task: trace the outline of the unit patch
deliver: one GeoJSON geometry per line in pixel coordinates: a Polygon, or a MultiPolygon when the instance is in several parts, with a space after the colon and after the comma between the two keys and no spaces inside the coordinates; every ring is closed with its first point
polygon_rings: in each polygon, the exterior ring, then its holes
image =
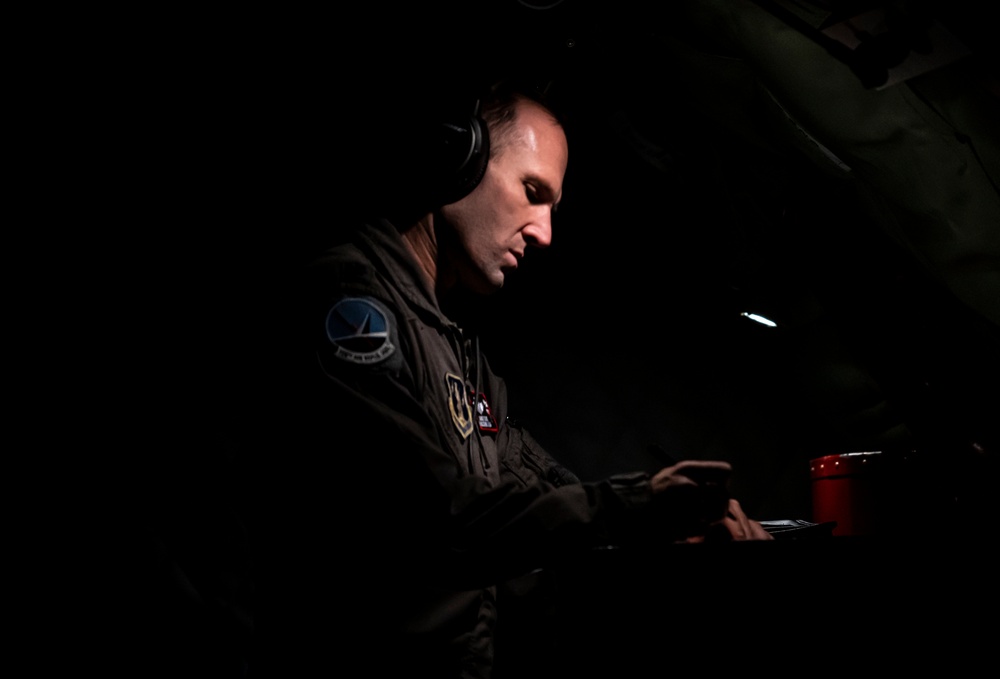
{"type": "Polygon", "coordinates": [[[463,439],[467,438],[473,430],[473,416],[470,398],[465,382],[461,377],[447,372],[445,378],[448,394],[449,408],[455,428],[463,439]]]}
{"type": "Polygon", "coordinates": [[[390,340],[392,314],[374,299],[349,297],[338,301],[328,312],[325,323],[327,337],[335,349],[334,356],[340,359],[359,364],[371,364],[383,361],[394,353],[396,348],[390,340]]]}
{"type": "Polygon", "coordinates": [[[475,411],[476,423],[480,430],[484,432],[498,432],[498,426],[484,393],[480,393],[478,398],[473,405],[475,411]]]}

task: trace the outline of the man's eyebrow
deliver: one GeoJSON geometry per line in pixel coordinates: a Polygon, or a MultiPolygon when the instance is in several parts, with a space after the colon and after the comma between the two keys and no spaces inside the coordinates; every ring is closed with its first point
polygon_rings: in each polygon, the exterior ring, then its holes
{"type": "Polygon", "coordinates": [[[551,209],[552,213],[556,213],[561,202],[562,197],[560,196],[557,197],[555,192],[551,186],[545,183],[546,190],[552,199],[552,205],[551,209]]]}
{"type": "Polygon", "coordinates": [[[556,199],[556,193],[554,188],[551,183],[544,178],[538,175],[531,175],[528,179],[536,184],[538,190],[545,193],[546,196],[553,204],[552,208],[554,212],[560,200],[556,199]]]}
{"type": "Polygon", "coordinates": [[[552,213],[556,212],[561,201],[561,197],[557,198],[553,187],[547,182],[543,180],[539,180],[540,184],[544,189],[548,197],[552,203],[551,209],[552,213]]]}

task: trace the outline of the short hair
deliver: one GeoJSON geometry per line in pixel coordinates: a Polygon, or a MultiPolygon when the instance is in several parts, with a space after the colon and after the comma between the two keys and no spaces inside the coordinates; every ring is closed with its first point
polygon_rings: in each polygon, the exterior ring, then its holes
{"type": "Polygon", "coordinates": [[[516,114],[516,105],[518,101],[527,100],[537,103],[550,114],[553,120],[561,127],[565,127],[563,119],[544,88],[532,81],[510,80],[502,80],[492,85],[480,101],[480,116],[486,124],[490,140],[490,158],[495,157],[501,151],[508,146],[512,139],[516,114]]]}
{"type": "MultiPolygon", "coordinates": [[[[544,90],[531,81],[514,78],[497,78],[467,89],[456,88],[432,99],[426,110],[417,111],[414,124],[400,128],[411,134],[396,134],[392,125],[385,126],[395,134],[388,136],[396,143],[383,152],[371,156],[381,164],[384,157],[392,158],[392,164],[374,166],[373,172],[384,179],[375,185],[366,212],[386,216],[400,224],[409,224],[427,211],[454,201],[454,193],[470,185],[467,177],[454,175],[458,171],[449,161],[455,161],[454,154],[443,158],[444,136],[427,134],[428,129],[439,134],[442,127],[460,129],[462,124],[468,124],[473,104],[477,104],[479,118],[486,127],[488,151],[487,163],[515,141],[515,124],[518,101],[528,100],[539,103],[564,130],[565,125],[544,90]],[[446,120],[455,120],[459,127],[441,123],[446,120]]],[[[476,167],[480,179],[486,166],[477,162],[476,167]]]]}

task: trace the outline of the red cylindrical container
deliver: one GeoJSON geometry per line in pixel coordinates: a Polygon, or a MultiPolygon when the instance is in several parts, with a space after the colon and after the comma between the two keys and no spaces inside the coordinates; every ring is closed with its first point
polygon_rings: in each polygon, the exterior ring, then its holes
{"type": "Polygon", "coordinates": [[[820,523],[831,521],[837,522],[832,531],[833,536],[870,535],[880,532],[883,524],[884,459],[881,451],[871,451],[828,455],[810,460],[811,488],[813,521],[820,523]]]}

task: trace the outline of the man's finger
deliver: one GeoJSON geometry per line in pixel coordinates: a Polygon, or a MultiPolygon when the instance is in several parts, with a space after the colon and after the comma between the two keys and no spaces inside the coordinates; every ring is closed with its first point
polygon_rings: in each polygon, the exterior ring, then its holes
{"type": "Polygon", "coordinates": [[[673,473],[685,476],[698,484],[723,484],[727,482],[732,472],[732,467],[728,462],[720,461],[694,460],[686,460],[673,466],[673,473]]]}

